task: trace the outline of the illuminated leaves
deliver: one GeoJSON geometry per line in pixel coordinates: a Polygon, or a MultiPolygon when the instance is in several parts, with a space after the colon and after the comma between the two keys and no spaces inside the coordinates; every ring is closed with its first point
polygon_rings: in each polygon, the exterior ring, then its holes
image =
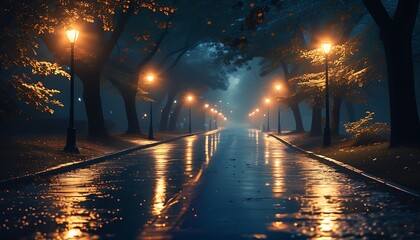
{"type": "MultiPolygon", "coordinates": [[[[362,88],[370,82],[379,78],[379,77],[369,63],[369,61],[366,56],[359,54],[358,48],[360,47],[360,43],[359,39],[353,39],[343,44],[334,46],[330,52],[329,57],[329,82],[332,89],[331,94],[349,98],[353,96],[361,94],[362,88]]],[[[325,87],[325,56],[321,49],[319,48],[312,50],[303,50],[299,51],[301,59],[310,65],[314,72],[303,74],[292,79],[292,81],[303,89],[312,88],[318,89],[317,94],[321,96],[325,87]]]]}
{"type": "Polygon", "coordinates": [[[378,141],[382,141],[389,135],[390,131],[389,127],[386,123],[376,122],[372,122],[373,118],[374,112],[367,111],[366,113],[367,115],[361,119],[355,122],[350,122],[344,125],[345,131],[350,134],[352,134],[357,141],[359,141],[357,145],[361,145],[370,144],[378,141]]]}

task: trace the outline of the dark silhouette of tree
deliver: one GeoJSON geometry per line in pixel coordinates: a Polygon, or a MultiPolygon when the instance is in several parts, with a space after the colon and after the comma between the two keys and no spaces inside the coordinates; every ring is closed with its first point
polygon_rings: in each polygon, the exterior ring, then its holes
{"type": "Polygon", "coordinates": [[[420,141],[420,123],[416,104],[414,78],[412,45],[413,31],[419,7],[419,0],[399,0],[396,10],[392,18],[380,0],[362,0],[374,20],[380,31],[380,37],[383,43],[386,57],[389,95],[389,99],[391,123],[391,132],[390,147],[395,147],[413,144],[420,141]]]}
{"type": "MultiPolygon", "coordinates": [[[[160,6],[151,0],[144,1],[116,1],[109,4],[105,2],[73,1],[69,3],[57,1],[51,10],[55,13],[60,13],[59,19],[67,19],[64,23],[60,22],[55,31],[44,32],[42,38],[53,56],[61,63],[68,63],[68,52],[63,51],[65,45],[65,41],[57,41],[63,33],[58,29],[76,24],[81,33],[76,44],[75,73],[83,83],[83,98],[85,105],[87,115],[89,131],[89,136],[107,136],[104,119],[100,94],[101,73],[111,54],[129,19],[132,14],[137,13],[142,9],[149,9],[155,11],[169,12],[169,8],[160,6]],[[70,16],[65,18],[64,13],[70,16]]],[[[51,12],[50,15],[55,16],[51,12]]]]}

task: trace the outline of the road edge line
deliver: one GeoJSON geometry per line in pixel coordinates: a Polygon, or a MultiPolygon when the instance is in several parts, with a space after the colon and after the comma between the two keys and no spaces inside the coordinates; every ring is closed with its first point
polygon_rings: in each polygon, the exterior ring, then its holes
{"type": "Polygon", "coordinates": [[[172,142],[184,138],[192,136],[206,133],[210,133],[218,131],[218,129],[210,131],[201,131],[193,133],[186,134],[172,138],[148,144],[136,146],[100,156],[84,160],[73,162],[61,164],[41,171],[7,179],[0,181],[0,187],[4,187],[13,184],[32,181],[36,178],[50,176],[59,174],[67,172],[105,161],[111,159],[127,154],[140,150],[146,149],[152,147],[165,143],[172,142]]]}
{"type": "Polygon", "coordinates": [[[303,149],[283,139],[276,135],[269,133],[266,135],[273,137],[281,142],[287,146],[296,150],[299,152],[304,154],[312,158],[320,161],[330,166],[337,167],[341,169],[355,174],[364,178],[369,179],[386,186],[398,191],[403,192],[410,195],[415,197],[420,198],[420,193],[414,190],[391,181],[386,180],[364,171],[344,163],[335,159],[311,152],[303,149]]]}

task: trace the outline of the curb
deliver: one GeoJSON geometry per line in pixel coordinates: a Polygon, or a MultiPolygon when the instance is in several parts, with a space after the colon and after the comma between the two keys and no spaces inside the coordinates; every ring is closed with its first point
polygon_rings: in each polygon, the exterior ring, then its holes
{"type": "Polygon", "coordinates": [[[273,137],[281,142],[287,146],[296,150],[299,152],[304,154],[323,163],[333,167],[338,168],[347,172],[352,173],[365,178],[369,179],[398,191],[408,194],[415,197],[420,198],[420,193],[414,190],[390,181],[383,179],[371,174],[334,159],[318,154],[316,154],[310,151],[305,150],[277,136],[273,134],[268,134],[266,135],[273,137]]]}
{"type": "Polygon", "coordinates": [[[205,132],[203,131],[187,134],[164,140],[149,144],[147,144],[125,149],[105,155],[84,160],[75,162],[66,163],[37,172],[28,174],[21,176],[7,179],[0,181],[0,187],[9,186],[7,185],[13,184],[33,181],[35,178],[55,175],[66,172],[98,163],[114,158],[127,154],[140,150],[156,146],[161,144],[175,141],[184,138],[205,133],[211,133],[216,132],[220,129],[205,132]]]}

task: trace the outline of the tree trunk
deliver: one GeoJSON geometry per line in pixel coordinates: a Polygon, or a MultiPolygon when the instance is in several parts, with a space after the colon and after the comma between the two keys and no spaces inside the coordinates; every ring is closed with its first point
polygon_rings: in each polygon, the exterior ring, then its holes
{"type": "Polygon", "coordinates": [[[420,135],[420,125],[416,102],[414,80],[414,75],[412,57],[412,46],[411,35],[408,35],[397,29],[393,33],[383,37],[383,41],[387,63],[388,79],[390,105],[391,123],[391,132],[390,147],[395,147],[403,145],[408,145],[419,141],[420,135]]]}
{"type": "Polygon", "coordinates": [[[82,81],[84,87],[83,92],[83,98],[87,115],[88,125],[89,130],[88,131],[88,136],[98,137],[102,137],[107,135],[104,118],[103,115],[101,99],[100,94],[100,70],[92,69],[89,75],[78,75],[82,81]]]}
{"type": "Polygon", "coordinates": [[[334,96],[333,99],[332,114],[331,129],[331,133],[334,137],[335,136],[339,135],[340,119],[340,115],[342,102],[342,98],[339,96],[334,96]]]}
{"type": "Polygon", "coordinates": [[[295,123],[295,128],[294,132],[300,133],[298,132],[304,132],[304,130],[302,118],[299,107],[298,103],[294,102],[290,102],[289,105],[292,111],[294,117],[295,123]]]}
{"type": "Polygon", "coordinates": [[[322,111],[321,108],[315,107],[312,110],[312,115],[311,128],[309,136],[313,137],[318,136],[322,136],[322,119],[321,115],[322,111]]]}
{"type": "Polygon", "coordinates": [[[128,126],[126,132],[128,134],[141,134],[141,131],[139,125],[136,106],[136,90],[132,89],[128,89],[121,93],[124,101],[126,113],[127,123],[128,126]]]}
{"type": "Polygon", "coordinates": [[[345,101],[346,112],[347,112],[348,117],[348,121],[351,122],[355,122],[356,120],[354,108],[352,102],[348,101],[345,101]]]}
{"type": "Polygon", "coordinates": [[[175,91],[171,88],[168,93],[167,101],[162,111],[160,123],[160,130],[163,131],[167,131],[168,129],[168,124],[170,112],[172,108],[173,103],[176,96],[176,91],[175,91]]]}
{"type": "MultiPolygon", "coordinates": [[[[289,105],[290,106],[293,113],[294,118],[295,122],[295,128],[294,132],[304,132],[304,130],[303,123],[298,102],[290,102],[289,105]]],[[[295,93],[296,91],[295,87],[291,86],[289,82],[293,75],[294,74],[298,71],[299,65],[295,65],[293,69],[292,70],[292,74],[289,70],[288,65],[285,61],[281,61],[282,66],[285,79],[285,83],[286,87],[291,93],[295,93]]]]}
{"type": "Polygon", "coordinates": [[[176,105],[175,109],[174,109],[172,114],[171,115],[169,123],[169,131],[175,131],[176,129],[176,125],[180,111],[182,107],[183,103],[183,101],[179,101],[176,105]]]}
{"type": "Polygon", "coordinates": [[[419,0],[399,0],[396,10],[392,18],[380,0],[362,0],[380,30],[380,36],[384,46],[387,65],[388,85],[389,93],[391,125],[391,132],[390,147],[395,147],[409,145],[419,142],[420,138],[420,123],[417,108],[415,93],[414,74],[412,50],[412,36],[416,20],[420,2],[419,0]]]}

